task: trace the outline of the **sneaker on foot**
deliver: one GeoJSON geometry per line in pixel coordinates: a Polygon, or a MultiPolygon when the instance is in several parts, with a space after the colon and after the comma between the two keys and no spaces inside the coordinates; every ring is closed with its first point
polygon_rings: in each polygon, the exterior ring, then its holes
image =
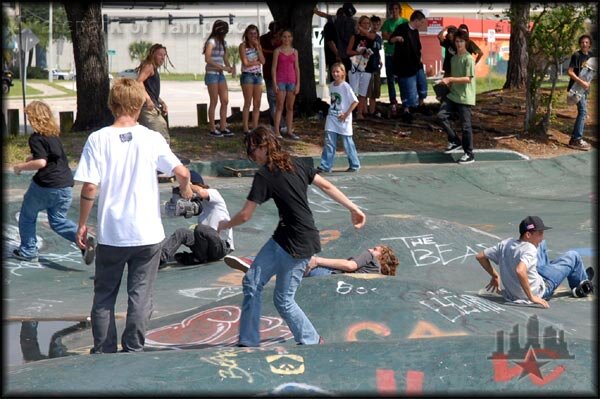
{"type": "Polygon", "coordinates": [[[456,149],[461,147],[463,145],[460,143],[455,143],[449,142],[444,152],[446,154],[451,152],[456,149]]]}
{"type": "Polygon", "coordinates": [[[572,291],[574,297],[585,297],[592,293],[593,293],[594,289],[593,284],[588,280],[582,280],[578,286],[578,287],[573,288],[572,291]]]}
{"type": "Polygon", "coordinates": [[[590,150],[591,147],[590,147],[589,143],[588,143],[582,139],[571,139],[569,142],[569,147],[580,150],[586,151],[590,150]]]}
{"type": "Polygon", "coordinates": [[[284,127],[280,127],[280,132],[284,134],[288,133],[288,130],[286,126],[282,126],[284,127]]]}
{"type": "Polygon", "coordinates": [[[224,137],[222,133],[220,131],[216,130],[214,131],[210,131],[210,136],[219,138],[224,137]]]}
{"type": "Polygon", "coordinates": [[[249,270],[254,260],[254,257],[237,257],[232,255],[228,255],[224,257],[224,262],[230,267],[234,269],[239,270],[245,273],[249,270]]]}
{"type": "Polygon", "coordinates": [[[12,257],[23,261],[37,262],[38,261],[38,257],[36,256],[32,257],[28,257],[21,254],[19,250],[20,249],[14,249],[12,253],[12,257]]]}
{"type": "Polygon", "coordinates": [[[414,117],[411,112],[407,111],[405,111],[404,113],[403,111],[401,118],[403,122],[408,123],[412,123],[414,117]]]}
{"type": "Polygon", "coordinates": [[[96,242],[94,237],[88,236],[86,244],[86,248],[81,250],[82,252],[82,257],[86,265],[90,265],[94,260],[95,258],[96,242]]]}
{"type": "Polygon", "coordinates": [[[589,279],[590,281],[594,279],[595,273],[594,269],[592,267],[588,267],[587,269],[586,267],[586,273],[588,277],[588,281],[589,279]]]}
{"type": "Polygon", "coordinates": [[[316,169],[316,173],[318,174],[327,173],[327,171],[321,167],[319,165],[316,169]]]}
{"type": "Polygon", "coordinates": [[[292,132],[287,134],[287,138],[291,139],[292,140],[300,140],[300,137],[294,133],[292,132]]]}
{"type": "Polygon", "coordinates": [[[474,162],[474,155],[465,153],[458,161],[459,164],[469,164],[474,162]]]}
{"type": "Polygon", "coordinates": [[[227,128],[223,129],[221,129],[220,133],[225,137],[230,137],[234,136],[234,133],[227,128]]]}
{"type": "Polygon", "coordinates": [[[356,172],[359,170],[351,167],[348,168],[344,171],[347,172],[351,172],[349,173],[356,172]]]}

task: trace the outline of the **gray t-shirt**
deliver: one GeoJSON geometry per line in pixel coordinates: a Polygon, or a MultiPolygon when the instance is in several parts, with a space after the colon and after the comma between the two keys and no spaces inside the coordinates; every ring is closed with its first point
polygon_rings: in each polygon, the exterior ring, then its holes
{"type": "MultiPolygon", "coordinates": [[[[362,253],[356,257],[351,257],[347,260],[352,260],[357,263],[357,268],[354,273],[379,274],[381,268],[379,263],[377,259],[367,250],[362,253]]],[[[338,270],[336,270],[332,273],[334,274],[344,273],[338,270]]]]}
{"type": "Polygon", "coordinates": [[[530,302],[522,288],[517,275],[516,268],[519,262],[523,262],[527,268],[527,275],[530,288],[533,295],[542,297],[545,290],[542,277],[537,273],[537,249],[533,244],[516,239],[510,238],[502,241],[496,245],[484,250],[484,255],[499,266],[501,282],[503,286],[502,294],[506,300],[511,301],[530,302]]]}

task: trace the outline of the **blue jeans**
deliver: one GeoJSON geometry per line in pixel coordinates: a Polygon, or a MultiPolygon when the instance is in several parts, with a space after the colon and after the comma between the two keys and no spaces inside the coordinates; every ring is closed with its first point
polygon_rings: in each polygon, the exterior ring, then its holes
{"type": "Polygon", "coordinates": [[[276,274],[276,280],[273,300],[277,310],[290,329],[297,343],[306,344],[317,344],[319,340],[319,335],[310,321],[295,301],[295,293],[300,284],[306,267],[311,258],[296,259],[289,254],[271,238],[261,249],[257,255],[251,267],[245,275],[242,282],[244,296],[240,321],[239,344],[252,347],[260,345],[261,295],[265,284],[276,274]]]}
{"type": "Polygon", "coordinates": [[[205,84],[207,85],[212,84],[216,84],[227,81],[223,73],[206,73],[205,76],[205,84]]]}
{"type": "Polygon", "coordinates": [[[397,77],[393,74],[395,70],[393,62],[393,55],[385,55],[386,80],[387,80],[389,98],[390,100],[390,104],[397,104],[396,91],[395,85],[397,82],[397,77]]]}
{"type": "Polygon", "coordinates": [[[333,274],[333,269],[327,268],[328,267],[317,266],[309,272],[309,274],[305,277],[310,277],[327,276],[333,274]]]}
{"type": "Polygon", "coordinates": [[[462,126],[462,146],[465,153],[471,155],[473,154],[473,136],[471,120],[471,106],[463,104],[456,103],[449,99],[445,98],[437,115],[439,120],[447,134],[448,142],[452,143],[461,144],[461,141],[456,134],[450,123],[449,118],[451,113],[457,112],[462,126]]]}
{"type": "Polygon", "coordinates": [[[417,107],[427,96],[427,82],[424,70],[420,68],[415,75],[408,77],[399,77],[398,79],[402,103],[404,107],[417,107]]]}
{"type": "Polygon", "coordinates": [[[290,92],[294,92],[296,85],[295,83],[278,83],[277,85],[279,90],[282,91],[290,92]]]}
{"type": "Polygon", "coordinates": [[[557,259],[549,261],[547,253],[547,248],[546,241],[544,240],[538,245],[538,259],[537,270],[540,275],[545,280],[546,288],[543,298],[548,299],[551,297],[556,289],[566,277],[568,282],[570,289],[577,287],[581,281],[588,279],[586,271],[580,255],[575,251],[568,251],[557,259]]]}
{"type": "Polygon", "coordinates": [[[358,170],[360,167],[360,163],[354,142],[352,136],[342,135],[332,131],[325,131],[325,141],[322,153],[320,165],[321,169],[330,172],[333,166],[337,143],[337,138],[338,136],[342,137],[344,146],[348,159],[349,167],[358,170]]]}
{"type": "Polygon", "coordinates": [[[72,187],[58,188],[50,188],[42,187],[32,181],[24,197],[19,218],[19,232],[21,240],[19,251],[24,257],[35,257],[38,255],[36,235],[36,224],[38,213],[43,210],[47,211],[48,219],[51,229],[64,238],[72,242],[76,241],[77,224],[67,218],[67,213],[70,207],[72,199],[72,187]]]}
{"type": "Polygon", "coordinates": [[[240,79],[240,84],[245,84],[262,85],[263,83],[262,73],[256,73],[242,72],[240,79]]]}
{"type": "Polygon", "coordinates": [[[590,91],[586,91],[582,96],[581,100],[577,104],[577,111],[578,111],[574,127],[571,136],[571,140],[578,140],[583,138],[584,129],[587,112],[587,99],[590,91]]]}

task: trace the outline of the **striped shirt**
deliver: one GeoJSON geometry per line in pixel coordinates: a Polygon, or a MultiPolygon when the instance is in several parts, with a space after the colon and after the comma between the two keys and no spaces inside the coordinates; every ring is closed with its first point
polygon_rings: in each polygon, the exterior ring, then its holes
{"type": "MultiPolygon", "coordinates": [[[[246,57],[249,62],[258,61],[259,59],[258,55],[258,51],[256,48],[250,47],[245,47],[245,53],[246,57]]],[[[260,64],[252,66],[246,67],[242,65],[242,72],[253,73],[261,73],[261,66],[260,64]]]]}
{"type": "MultiPolygon", "coordinates": [[[[212,50],[211,57],[213,62],[219,65],[225,66],[224,60],[225,50],[227,45],[225,41],[223,46],[213,38],[208,40],[208,44],[212,45],[212,50]]],[[[212,66],[207,63],[206,66],[206,73],[222,73],[222,70],[216,68],[212,66]]]]}

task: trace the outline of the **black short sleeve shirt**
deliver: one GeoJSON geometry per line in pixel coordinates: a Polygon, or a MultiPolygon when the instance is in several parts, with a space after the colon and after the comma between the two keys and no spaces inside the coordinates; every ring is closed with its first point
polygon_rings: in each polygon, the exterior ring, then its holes
{"type": "Polygon", "coordinates": [[[47,165],[39,170],[33,177],[33,181],[41,187],[56,188],[72,187],[74,184],[73,175],[68,165],[68,161],[61,142],[58,136],[44,136],[35,132],[29,137],[29,145],[33,159],[46,159],[47,165]]]}
{"type": "Polygon", "coordinates": [[[316,173],[315,169],[303,163],[297,159],[292,158],[296,171],[288,172],[283,172],[277,169],[271,173],[265,165],[256,172],[247,200],[261,204],[273,198],[279,213],[279,222],[272,238],[294,258],[307,258],[321,251],[319,233],[315,225],[312,213],[309,207],[307,192],[308,185],[312,183],[316,173]]]}

